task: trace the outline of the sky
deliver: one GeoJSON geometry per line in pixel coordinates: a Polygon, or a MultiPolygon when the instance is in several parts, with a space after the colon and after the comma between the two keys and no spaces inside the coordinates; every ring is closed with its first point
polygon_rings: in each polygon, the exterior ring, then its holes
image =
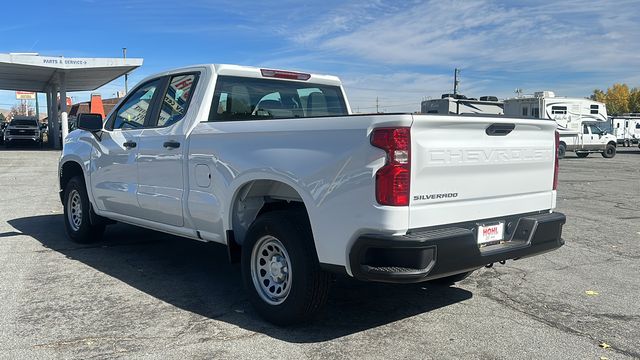
{"type": "MultiPolygon", "coordinates": [[[[632,87],[640,87],[640,0],[486,1],[421,1],[345,0],[303,1],[114,0],[5,1],[0,27],[0,53],[33,52],[49,56],[82,57],[121,57],[123,47],[127,47],[127,57],[144,58],[144,65],[129,76],[129,86],[154,73],[173,68],[202,63],[227,63],[337,75],[342,79],[353,111],[375,112],[377,98],[380,112],[419,111],[421,100],[452,91],[454,68],[461,68],[459,92],[470,97],[493,95],[503,98],[512,97],[517,87],[527,94],[543,90],[551,90],[562,96],[588,97],[596,88],[605,89],[615,83],[626,83],[632,87]]],[[[122,77],[95,91],[107,99],[125,87],[122,77]]],[[[10,108],[16,101],[14,92],[0,91],[0,108],[10,108]]],[[[75,103],[89,100],[90,92],[70,93],[75,103]]],[[[42,93],[41,108],[46,109],[42,93]]]]}

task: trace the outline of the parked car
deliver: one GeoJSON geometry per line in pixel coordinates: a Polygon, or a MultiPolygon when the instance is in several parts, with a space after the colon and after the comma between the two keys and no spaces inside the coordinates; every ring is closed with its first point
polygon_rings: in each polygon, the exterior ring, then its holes
{"type": "Polygon", "coordinates": [[[284,325],[307,320],[314,316],[327,300],[331,271],[366,281],[405,283],[435,280],[454,283],[486,265],[540,254],[563,246],[561,232],[566,216],[555,211],[558,168],[556,123],[552,120],[450,115],[382,114],[352,115],[339,78],[333,76],[228,65],[206,65],[168,71],[146,78],[119,103],[103,122],[100,114],[81,114],[78,119],[78,131],[68,134],[59,165],[60,197],[63,204],[66,231],[72,240],[83,243],[99,240],[107,224],[120,221],[196,240],[226,244],[231,261],[241,261],[242,277],[250,300],[261,316],[274,323],[284,325]]]}
{"type": "Polygon", "coordinates": [[[39,123],[36,117],[22,116],[15,116],[5,129],[3,135],[5,146],[8,147],[14,143],[19,141],[26,142],[31,142],[41,146],[42,144],[41,131],[39,123]]]}

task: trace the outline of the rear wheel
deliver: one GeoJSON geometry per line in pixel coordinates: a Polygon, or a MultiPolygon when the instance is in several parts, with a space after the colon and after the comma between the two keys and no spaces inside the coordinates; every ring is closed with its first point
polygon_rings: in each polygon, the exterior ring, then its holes
{"type": "Polygon", "coordinates": [[[588,152],[578,152],[576,153],[577,157],[582,158],[586,158],[589,154],[588,152]]]}
{"type": "Polygon", "coordinates": [[[84,181],[81,177],[77,176],[70,179],[65,188],[64,199],[64,211],[65,227],[68,235],[74,242],[81,243],[90,243],[100,240],[105,228],[105,224],[91,224],[91,209],[86,190],[84,181]]]}
{"type": "Polygon", "coordinates": [[[309,320],[315,316],[326,302],[330,283],[330,275],[320,269],[308,220],[303,211],[286,210],[269,212],[258,217],[250,227],[242,247],[242,269],[243,281],[251,302],[260,316],[277,325],[288,325],[309,320]]]}
{"type": "Polygon", "coordinates": [[[602,152],[602,156],[605,158],[612,158],[615,156],[616,152],[616,146],[610,143],[611,144],[607,144],[604,151],[602,152]]]}
{"type": "Polygon", "coordinates": [[[564,158],[566,153],[566,145],[564,143],[560,143],[558,147],[558,158],[564,158]]]}

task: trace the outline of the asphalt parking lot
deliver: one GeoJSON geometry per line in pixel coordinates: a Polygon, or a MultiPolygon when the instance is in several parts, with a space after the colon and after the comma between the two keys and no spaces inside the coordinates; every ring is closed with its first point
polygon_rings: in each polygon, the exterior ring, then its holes
{"type": "Polygon", "coordinates": [[[568,218],[563,235],[567,244],[557,251],[480,270],[456,286],[445,287],[428,284],[400,285],[361,283],[345,279],[336,279],[325,314],[314,323],[302,327],[278,328],[260,320],[249,305],[241,284],[239,266],[227,264],[225,248],[119,224],[107,228],[104,241],[93,245],[74,245],[65,236],[56,179],[58,151],[0,150],[0,358],[15,359],[48,358],[239,358],[327,359],[334,358],[541,359],[613,359],[640,358],[640,156],[639,148],[622,149],[614,159],[604,159],[596,154],[580,160],[570,153],[561,162],[558,207],[568,218]]]}

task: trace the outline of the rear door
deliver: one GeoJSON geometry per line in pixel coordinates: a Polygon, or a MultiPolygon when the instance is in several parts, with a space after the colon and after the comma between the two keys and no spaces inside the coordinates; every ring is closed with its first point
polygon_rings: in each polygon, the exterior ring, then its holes
{"type": "Polygon", "coordinates": [[[187,149],[185,141],[186,125],[190,122],[185,119],[193,92],[196,88],[198,77],[197,72],[167,76],[156,107],[147,127],[143,130],[139,146],[138,167],[138,187],[137,198],[140,206],[143,210],[142,215],[145,219],[173,226],[183,226],[183,208],[182,203],[184,192],[184,183],[183,166],[187,149]]]}
{"type": "Polygon", "coordinates": [[[415,228],[497,217],[549,209],[554,206],[555,196],[553,185],[555,154],[555,133],[556,123],[552,120],[446,116],[431,116],[419,115],[414,117],[411,133],[411,174],[410,227],[415,228]]]}
{"type": "Polygon", "coordinates": [[[137,160],[141,133],[150,114],[156,91],[161,85],[161,79],[156,79],[143,84],[133,90],[108,120],[103,132],[92,157],[92,165],[94,169],[91,173],[92,190],[98,209],[134,217],[140,217],[140,209],[136,195],[138,184],[137,160]]]}

